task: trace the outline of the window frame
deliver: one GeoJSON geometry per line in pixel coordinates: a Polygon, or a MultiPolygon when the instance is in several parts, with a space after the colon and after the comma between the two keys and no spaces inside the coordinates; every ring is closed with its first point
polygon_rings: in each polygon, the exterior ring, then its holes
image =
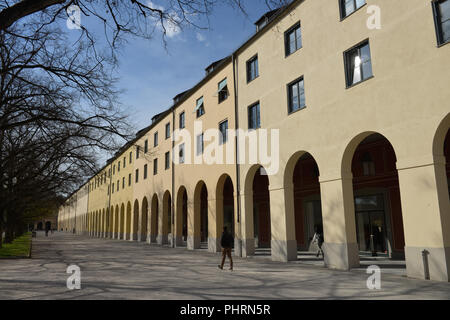
{"type": "Polygon", "coordinates": [[[437,42],[437,46],[438,48],[445,45],[450,43],[450,37],[448,40],[444,41],[443,36],[442,21],[441,21],[439,4],[449,0],[434,0],[432,1],[431,1],[433,13],[434,22],[435,26],[435,30],[437,42]]]}
{"type": "Polygon", "coordinates": [[[229,98],[230,94],[229,95],[228,84],[228,80],[226,76],[225,78],[220,81],[219,80],[218,87],[219,87],[221,82],[225,80],[227,80],[227,84],[222,90],[218,91],[218,104],[220,104],[229,98]],[[221,93],[225,91],[226,93],[226,97],[221,99],[221,93]],[[225,89],[226,87],[226,90],[223,90],[225,89]]]}
{"type": "Polygon", "coordinates": [[[148,171],[148,165],[146,164],[145,163],[144,168],[143,179],[145,180],[147,179],[148,171]]]}
{"type": "Polygon", "coordinates": [[[179,116],[179,127],[180,129],[184,129],[185,127],[185,111],[184,111],[180,113],[179,116]]]}
{"type": "Polygon", "coordinates": [[[166,122],[165,129],[165,138],[166,140],[170,138],[171,136],[170,126],[170,122],[168,122],[167,124],[166,122]]]}
{"type": "MultiPolygon", "coordinates": [[[[295,113],[304,109],[307,107],[306,102],[306,93],[304,94],[305,96],[305,103],[303,107],[302,108],[299,104],[299,108],[295,110],[291,110],[291,91],[290,89],[294,84],[299,83],[302,81],[303,81],[303,90],[305,91],[304,75],[301,76],[287,84],[287,89],[288,111],[288,115],[295,113]]],[[[300,99],[299,102],[301,101],[300,99]]]]}
{"type": "Polygon", "coordinates": [[[219,122],[219,131],[221,134],[221,136],[219,136],[219,145],[222,145],[228,142],[228,130],[229,128],[228,123],[228,119],[222,120],[224,121],[219,122]],[[225,138],[224,140],[224,136],[221,130],[221,125],[225,123],[227,123],[227,127],[225,131],[225,138]]]}
{"type": "MultiPolygon", "coordinates": [[[[301,25],[301,21],[299,21],[296,23],[287,30],[284,34],[285,54],[285,58],[289,57],[290,56],[298,51],[303,48],[303,37],[301,25]],[[290,33],[294,32],[297,28],[300,29],[301,46],[296,48],[293,52],[289,52],[288,54],[288,47],[290,50],[289,43],[289,37],[290,33]]],[[[297,42],[297,37],[296,39],[296,44],[297,42]]]]}
{"type": "Polygon", "coordinates": [[[248,60],[247,60],[246,64],[246,68],[247,84],[248,84],[253,81],[259,77],[259,58],[258,54],[255,54],[255,55],[248,60]],[[250,79],[249,74],[250,76],[249,67],[253,61],[257,61],[257,73],[254,78],[250,79]]]}
{"type": "Polygon", "coordinates": [[[346,89],[349,89],[373,78],[374,76],[373,67],[372,60],[373,62],[372,55],[372,51],[370,47],[370,44],[369,38],[366,39],[353,46],[345,51],[344,51],[343,55],[344,63],[345,81],[346,89]],[[358,82],[353,84],[349,84],[349,75],[348,54],[353,51],[357,49],[359,50],[363,47],[367,44],[369,46],[370,54],[370,62],[372,71],[372,75],[362,80],[363,74],[361,76],[361,81],[358,82]]]}
{"type": "Polygon", "coordinates": [[[261,114],[260,101],[253,103],[252,105],[248,106],[248,122],[247,120],[248,125],[248,129],[251,130],[256,130],[261,128],[261,114]],[[258,105],[259,107],[259,112],[258,110],[259,117],[258,115],[259,121],[259,126],[254,128],[252,127],[250,127],[250,109],[258,105]]]}
{"type": "Polygon", "coordinates": [[[139,181],[139,169],[136,169],[135,172],[135,183],[138,183],[139,181]]]}
{"type": "Polygon", "coordinates": [[[158,171],[158,158],[154,158],[156,159],[153,159],[153,175],[157,175],[158,171]]]}
{"type": "Polygon", "coordinates": [[[202,133],[196,136],[196,155],[199,156],[203,154],[204,152],[204,133],[202,133]],[[199,149],[199,138],[201,138],[200,142],[201,149],[199,149]]]}
{"type": "Polygon", "coordinates": [[[170,151],[169,151],[165,153],[165,170],[169,170],[170,168],[170,151]]]}
{"type": "Polygon", "coordinates": [[[366,2],[363,5],[358,8],[356,8],[356,1],[358,0],[353,0],[355,5],[355,10],[352,12],[346,15],[344,15],[345,11],[345,0],[337,0],[339,1],[340,15],[340,21],[346,20],[345,19],[361,9],[367,5],[367,0],[363,0],[366,2]]]}

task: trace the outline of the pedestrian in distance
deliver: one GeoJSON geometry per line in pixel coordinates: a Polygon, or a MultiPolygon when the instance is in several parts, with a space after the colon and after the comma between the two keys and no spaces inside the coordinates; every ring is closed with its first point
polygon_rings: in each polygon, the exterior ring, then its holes
{"type": "Polygon", "coordinates": [[[323,258],[324,256],[324,252],[323,254],[322,246],[324,241],[322,228],[320,226],[316,226],[315,229],[315,233],[313,238],[313,242],[316,242],[318,246],[318,251],[316,255],[317,258],[321,254],[323,258]]]}
{"type": "Polygon", "coordinates": [[[223,268],[227,255],[230,260],[230,270],[233,270],[233,263],[232,256],[231,254],[234,240],[231,234],[227,231],[227,227],[224,227],[223,232],[221,239],[222,255],[222,260],[221,265],[218,265],[219,269],[223,269],[223,268]]]}

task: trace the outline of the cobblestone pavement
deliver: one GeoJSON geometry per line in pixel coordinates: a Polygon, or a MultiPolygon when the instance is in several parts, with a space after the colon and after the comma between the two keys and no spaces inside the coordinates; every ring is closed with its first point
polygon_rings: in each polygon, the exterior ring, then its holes
{"type": "Polygon", "coordinates": [[[450,283],[409,279],[399,274],[381,273],[381,290],[367,290],[366,282],[369,275],[362,269],[346,272],[327,269],[319,265],[312,265],[299,262],[287,263],[280,263],[261,258],[244,259],[235,257],[235,271],[219,270],[217,266],[221,256],[203,250],[189,251],[183,248],[168,248],[128,241],[99,239],[62,233],[52,233],[47,239],[43,233],[38,233],[37,239],[33,239],[32,259],[0,260],[0,299],[390,299],[450,299],[450,283]],[[67,278],[71,275],[66,273],[67,267],[74,264],[81,268],[81,290],[68,290],[66,286],[67,278]]]}

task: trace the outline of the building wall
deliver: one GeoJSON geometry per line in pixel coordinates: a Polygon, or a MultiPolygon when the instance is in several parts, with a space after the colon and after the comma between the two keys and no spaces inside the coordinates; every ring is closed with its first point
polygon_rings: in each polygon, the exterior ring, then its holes
{"type": "MultiPolygon", "coordinates": [[[[450,82],[450,45],[437,47],[431,3],[429,1],[415,0],[402,1],[368,0],[367,5],[344,19],[340,18],[338,1],[296,1],[282,14],[234,53],[232,58],[201,82],[167,113],[111,162],[116,170],[111,179],[115,186],[120,179],[120,191],[112,193],[110,202],[105,184],[89,191],[89,231],[99,236],[99,230],[107,230],[103,235],[124,239],[184,245],[181,239],[179,193],[185,189],[188,197],[188,224],[187,248],[194,249],[200,248],[200,195],[203,183],[207,188],[208,234],[208,249],[217,252],[223,220],[221,186],[228,175],[234,188],[235,253],[249,257],[255,253],[255,224],[253,220],[255,197],[265,204],[264,215],[269,217],[270,242],[272,259],[282,261],[297,260],[297,244],[304,245],[297,238],[296,216],[301,214],[294,196],[293,177],[298,160],[307,152],[317,165],[319,185],[314,185],[314,194],[320,199],[325,239],[325,264],[330,268],[348,269],[359,265],[355,217],[354,196],[359,193],[355,168],[351,163],[359,145],[375,133],[387,139],[395,155],[396,178],[391,185],[382,184],[379,188],[390,188],[392,223],[399,232],[394,232],[393,246],[405,254],[408,276],[423,277],[425,269],[422,258],[423,249],[428,251],[431,279],[448,281],[450,273],[450,209],[444,144],[450,124],[450,92],[447,87],[450,82]],[[172,164],[169,170],[164,169],[164,154],[172,149],[172,141],[165,138],[165,124],[171,122],[171,132],[179,127],[179,113],[185,112],[186,131],[192,138],[185,144],[191,160],[195,160],[195,122],[199,120],[204,128],[217,128],[220,121],[228,119],[228,128],[248,129],[248,107],[256,102],[260,103],[261,128],[250,134],[279,132],[279,163],[248,162],[254,154],[247,151],[247,162],[238,166],[231,164],[172,164]],[[370,46],[373,78],[346,89],[344,52],[368,38],[370,46]],[[288,108],[287,85],[300,76],[304,77],[306,107],[289,115],[288,108]],[[302,48],[285,57],[284,32],[300,21],[302,34],[302,48]],[[381,29],[369,29],[366,25],[369,15],[366,10],[375,3],[381,10],[381,29]],[[258,54],[259,77],[247,84],[246,61],[258,54]],[[220,104],[216,95],[219,82],[225,78],[228,82],[229,98],[220,104]],[[195,113],[196,100],[204,96],[205,115],[197,119],[195,113]],[[254,178],[261,165],[272,174],[255,184],[254,178]],[[108,207],[113,208],[114,214],[102,224],[99,213],[108,212],[108,207]],[[163,205],[171,194],[171,226],[169,226],[168,205],[163,205]],[[153,135],[157,130],[159,137],[159,147],[153,147],[153,135]],[[143,226],[143,208],[147,202],[147,225],[143,226]],[[158,173],[153,175],[153,158],[158,158],[158,173]],[[144,142],[147,138],[150,151],[144,156],[144,142]],[[148,164],[148,178],[143,180],[143,167],[148,164]],[[136,145],[140,145],[141,155],[136,159],[136,145]],[[135,170],[139,168],[139,182],[135,183],[135,170]],[[132,174],[132,186],[128,186],[128,174],[132,174]],[[117,172],[118,161],[122,161],[121,172],[117,172]],[[126,178],[126,187],[122,190],[122,177],[126,178]],[[236,104],[239,122],[234,118],[236,104]],[[128,164],[123,169],[123,156],[128,164]],[[233,92],[235,76],[237,92],[233,92]],[[134,159],[129,163],[129,152],[134,159]]],[[[70,209],[61,209],[60,216],[70,217],[70,209]]],[[[268,150],[278,145],[278,141],[269,139],[268,150]]],[[[230,145],[235,141],[231,137],[225,145],[230,145]]],[[[173,151],[178,152],[178,140],[173,151]]],[[[205,141],[205,153],[209,145],[205,141]]]]}

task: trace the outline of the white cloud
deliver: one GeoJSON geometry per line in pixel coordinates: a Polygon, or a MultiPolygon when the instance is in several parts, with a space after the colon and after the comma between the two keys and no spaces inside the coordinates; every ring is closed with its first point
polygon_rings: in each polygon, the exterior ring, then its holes
{"type": "MultiPolygon", "coordinates": [[[[170,19],[164,21],[164,29],[158,17],[155,17],[157,16],[150,18],[155,21],[156,27],[157,28],[162,32],[163,32],[165,28],[166,35],[168,38],[172,38],[181,33],[181,28],[177,25],[175,21],[181,21],[178,16],[176,12],[168,12],[170,19]]],[[[148,6],[162,11],[163,11],[167,10],[162,6],[155,4],[151,1],[148,1],[148,6]]]]}
{"type": "Polygon", "coordinates": [[[198,32],[197,31],[196,37],[199,42],[204,42],[206,40],[205,36],[204,36],[198,32]]]}

